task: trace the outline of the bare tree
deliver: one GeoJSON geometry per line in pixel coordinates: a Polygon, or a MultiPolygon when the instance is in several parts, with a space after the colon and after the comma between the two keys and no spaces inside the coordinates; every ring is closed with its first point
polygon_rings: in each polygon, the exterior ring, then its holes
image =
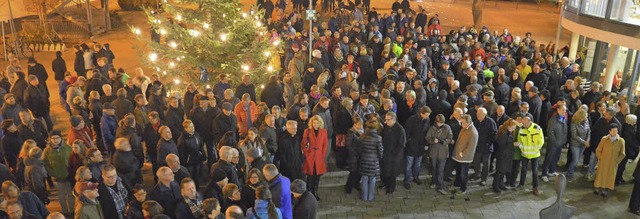
{"type": "Polygon", "coordinates": [[[24,4],[26,9],[31,12],[36,12],[39,18],[40,24],[43,29],[45,29],[46,28],[48,11],[52,9],[57,6],[60,2],[60,0],[24,0],[24,4]]]}

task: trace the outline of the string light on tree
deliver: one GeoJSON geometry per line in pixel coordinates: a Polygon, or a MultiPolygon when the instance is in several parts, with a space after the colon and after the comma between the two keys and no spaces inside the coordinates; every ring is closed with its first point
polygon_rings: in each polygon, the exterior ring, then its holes
{"type": "Polygon", "coordinates": [[[242,15],[243,18],[246,18],[247,16],[246,12],[245,14],[244,12],[242,15]]]}
{"type": "Polygon", "coordinates": [[[141,34],[141,30],[138,28],[134,27],[133,30],[134,34],[139,35],[141,34]]]}
{"type": "Polygon", "coordinates": [[[245,71],[249,71],[249,69],[250,69],[248,65],[244,64],[240,67],[245,71]]]}
{"type": "Polygon", "coordinates": [[[211,86],[210,85],[206,85],[206,89],[211,89],[211,86]]]}
{"type": "Polygon", "coordinates": [[[228,39],[228,35],[224,33],[220,34],[220,40],[222,41],[226,41],[228,39]]]}
{"type": "Polygon", "coordinates": [[[167,33],[167,31],[163,28],[160,29],[160,34],[162,35],[166,35],[167,33]]]}
{"type": "Polygon", "coordinates": [[[272,65],[270,65],[267,67],[267,71],[272,72],[274,70],[272,65]]]}
{"type": "Polygon", "coordinates": [[[177,22],[178,21],[181,21],[182,19],[182,17],[179,13],[176,17],[177,22]]]}
{"type": "Polygon", "coordinates": [[[198,30],[192,29],[190,30],[189,31],[190,35],[194,37],[198,37],[200,36],[200,32],[198,30]]]}
{"type": "Polygon", "coordinates": [[[179,85],[180,84],[180,80],[179,79],[175,79],[174,82],[174,84],[179,85]]]}
{"type": "Polygon", "coordinates": [[[271,55],[271,52],[269,51],[265,51],[264,54],[267,58],[268,57],[271,55]]]}
{"type": "Polygon", "coordinates": [[[177,43],[175,41],[171,41],[170,43],[169,41],[169,46],[174,49],[177,47],[177,43]]]}
{"type": "Polygon", "coordinates": [[[158,58],[158,54],[154,52],[149,54],[149,59],[151,62],[155,62],[158,58]]]}
{"type": "Polygon", "coordinates": [[[210,25],[209,24],[205,22],[203,25],[203,28],[208,29],[209,29],[210,25]]]}
{"type": "Polygon", "coordinates": [[[173,68],[174,67],[176,66],[174,62],[170,62],[169,65],[169,66],[173,68]]]}

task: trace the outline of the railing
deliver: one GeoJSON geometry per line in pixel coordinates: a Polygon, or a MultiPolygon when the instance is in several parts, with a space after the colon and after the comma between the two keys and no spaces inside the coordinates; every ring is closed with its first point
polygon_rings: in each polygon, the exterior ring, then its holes
{"type": "MultiPolygon", "coordinates": [[[[45,34],[49,41],[54,42],[58,41],[71,42],[79,42],[83,39],[85,39],[89,36],[86,29],[70,21],[62,19],[49,19],[47,22],[47,26],[45,34]]],[[[32,20],[26,19],[22,21],[22,26],[25,31],[42,29],[40,25],[39,20],[36,19],[32,20]]]]}

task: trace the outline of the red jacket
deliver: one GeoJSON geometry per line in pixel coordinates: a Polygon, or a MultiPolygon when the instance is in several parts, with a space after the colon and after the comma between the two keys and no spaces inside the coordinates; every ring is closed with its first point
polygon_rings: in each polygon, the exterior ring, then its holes
{"type": "Polygon", "coordinates": [[[302,150],[306,158],[303,164],[303,172],[307,175],[313,175],[313,169],[315,165],[317,175],[323,174],[327,172],[326,168],[325,157],[327,150],[328,140],[327,131],[323,128],[318,130],[317,136],[314,130],[308,128],[304,130],[303,138],[301,145],[302,150]]]}
{"type": "MultiPolygon", "coordinates": [[[[247,113],[244,108],[244,101],[241,101],[236,105],[234,109],[234,113],[237,118],[238,125],[239,131],[242,136],[246,135],[247,132],[250,127],[248,125],[248,120],[247,113]]],[[[252,125],[256,120],[258,116],[257,110],[258,111],[256,103],[252,101],[251,100],[249,108],[251,117],[251,119],[252,125]]]]}
{"type": "Polygon", "coordinates": [[[86,125],[83,129],[79,130],[72,128],[69,131],[68,139],[67,143],[70,145],[73,145],[73,142],[78,139],[82,140],[85,145],[86,148],[91,148],[96,146],[93,141],[92,136],[92,134],[90,130],[86,125]]]}

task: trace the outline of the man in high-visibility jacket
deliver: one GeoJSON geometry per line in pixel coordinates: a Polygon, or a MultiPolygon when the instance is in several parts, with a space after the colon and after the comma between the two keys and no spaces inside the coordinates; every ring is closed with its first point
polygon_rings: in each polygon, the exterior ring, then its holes
{"type": "Polygon", "coordinates": [[[522,126],[518,133],[517,140],[514,144],[514,146],[519,147],[521,152],[522,158],[522,168],[521,173],[520,182],[518,187],[523,187],[525,183],[528,166],[529,162],[531,163],[533,186],[533,194],[538,195],[542,193],[538,189],[538,158],[541,156],[540,151],[544,143],[544,137],[543,132],[540,126],[532,122],[528,116],[525,116],[522,120],[522,126]]]}

